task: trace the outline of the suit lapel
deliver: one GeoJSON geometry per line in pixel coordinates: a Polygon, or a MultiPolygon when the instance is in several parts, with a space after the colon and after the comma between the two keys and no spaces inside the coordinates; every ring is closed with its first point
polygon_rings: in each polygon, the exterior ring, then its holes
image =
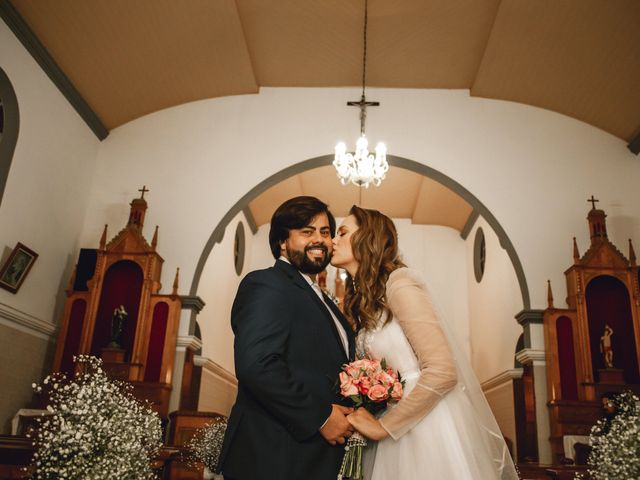
{"type": "MultiPolygon", "coordinates": [[[[288,263],[278,259],[274,267],[282,272],[289,277],[296,286],[303,289],[311,298],[318,307],[327,321],[342,354],[347,359],[351,358],[353,335],[350,335],[351,330],[343,316],[338,310],[339,315],[336,315],[343,326],[348,325],[345,329],[347,333],[349,352],[344,351],[343,345],[335,323],[328,310],[326,305],[335,305],[331,301],[327,304],[321,300],[313,289],[302,276],[300,272],[293,266],[288,263]]],[[[335,313],[337,308],[328,307],[335,313]]]]}

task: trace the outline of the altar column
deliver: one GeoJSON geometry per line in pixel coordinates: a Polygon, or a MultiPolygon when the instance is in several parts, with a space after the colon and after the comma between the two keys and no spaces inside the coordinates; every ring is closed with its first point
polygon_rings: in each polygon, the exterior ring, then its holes
{"type": "Polygon", "coordinates": [[[185,361],[187,354],[187,349],[191,350],[195,355],[200,350],[202,345],[201,340],[195,337],[195,318],[205,305],[204,301],[199,296],[181,296],[182,306],[175,359],[173,373],[172,389],[170,398],[169,407],[170,412],[179,410],[182,391],[183,377],[185,361]]]}
{"type": "Polygon", "coordinates": [[[524,348],[516,353],[516,358],[522,365],[531,365],[532,370],[535,396],[535,406],[538,458],[539,464],[552,464],[552,455],[550,441],[550,428],[548,406],[547,379],[543,320],[543,310],[523,310],[516,315],[516,319],[524,330],[524,348]]]}

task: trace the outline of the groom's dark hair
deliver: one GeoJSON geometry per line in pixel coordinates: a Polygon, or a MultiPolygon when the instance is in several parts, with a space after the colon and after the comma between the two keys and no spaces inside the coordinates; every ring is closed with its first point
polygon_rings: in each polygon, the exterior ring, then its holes
{"type": "Polygon", "coordinates": [[[329,220],[330,229],[332,238],[335,234],[336,224],[335,219],[329,209],[327,204],[314,197],[308,196],[298,196],[288,200],[278,207],[271,219],[269,236],[269,240],[271,251],[276,260],[281,256],[280,243],[289,237],[289,231],[293,229],[299,229],[306,226],[318,215],[322,213],[326,213],[329,220]]]}

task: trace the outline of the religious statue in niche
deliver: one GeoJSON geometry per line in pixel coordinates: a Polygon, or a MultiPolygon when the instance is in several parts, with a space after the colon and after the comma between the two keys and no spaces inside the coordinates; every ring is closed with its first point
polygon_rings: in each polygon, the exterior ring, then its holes
{"type": "Polygon", "coordinates": [[[605,324],[604,331],[600,339],[600,351],[603,356],[605,367],[609,369],[614,368],[613,359],[613,353],[611,337],[613,336],[613,329],[607,324],[605,324]]]}
{"type": "Polygon", "coordinates": [[[128,314],[125,309],[123,305],[121,305],[114,310],[112,318],[111,333],[111,341],[109,345],[110,348],[121,348],[120,341],[123,332],[123,328],[126,321],[128,317],[128,314]]]}

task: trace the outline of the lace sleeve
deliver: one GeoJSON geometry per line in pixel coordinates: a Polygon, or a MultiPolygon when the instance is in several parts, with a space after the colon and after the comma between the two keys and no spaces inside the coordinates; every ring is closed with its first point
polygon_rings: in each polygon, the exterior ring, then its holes
{"type": "Polygon", "coordinates": [[[406,433],[431,411],[442,397],[456,386],[457,380],[455,362],[425,286],[407,269],[399,269],[392,273],[387,284],[387,301],[392,312],[402,329],[418,359],[421,372],[414,389],[401,399],[396,407],[391,409],[381,420],[382,427],[396,440],[406,433]]]}

